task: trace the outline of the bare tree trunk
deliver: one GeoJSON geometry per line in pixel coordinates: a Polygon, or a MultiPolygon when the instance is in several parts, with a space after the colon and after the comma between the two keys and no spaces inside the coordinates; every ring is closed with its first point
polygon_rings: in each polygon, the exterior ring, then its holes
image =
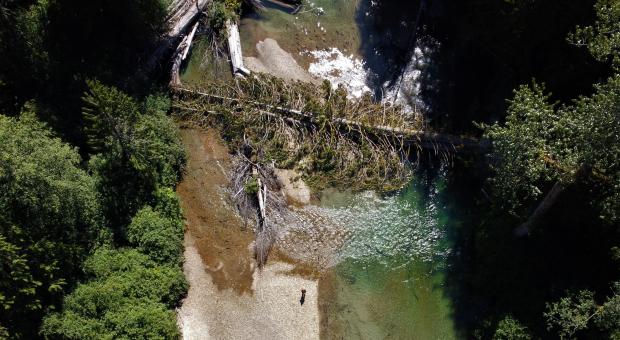
{"type": "Polygon", "coordinates": [[[535,210],[526,221],[519,226],[514,230],[514,235],[521,237],[529,234],[532,228],[539,224],[541,219],[543,218],[555,203],[560,195],[565,191],[566,185],[559,181],[557,181],[545,197],[539,204],[535,210]]]}

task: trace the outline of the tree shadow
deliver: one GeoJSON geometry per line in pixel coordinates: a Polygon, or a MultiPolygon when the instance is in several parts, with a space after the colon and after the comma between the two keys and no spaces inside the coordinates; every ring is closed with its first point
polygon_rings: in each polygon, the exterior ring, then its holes
{"type": "Polygon", "coordinates": [[[547,303],[556,300],[565,294],[568,289],[589,289],[600,292],[609,292],[609,283],[618,275],[617,264],[611,260],[610,249],[616,243],[617,235],[613,228],[601,227],[596,218],[596,212],[581,199],[588,196],[585,187],[575,187],[565,194],[552,210],[542,225],[529,236],[520,238],[513,235],[512,229],[521,221],[493,212],[499,210],[487,199],[485,181],[487,171],[479,166],[469,167],[458,159],[449,174],[447,187],[444,193],[444,201],[451,217],[447,228],[454,248],[449,258],[446,279],[446,291],[453,305],[455,322],[458,330],[469,337],[476,335],[491,339],[498,322],[507,315],[511,315],[527,326],[536,336],[544,338],[553,337],[547,332],[543,316],[547,303]]]}
{"type": "Polygon", "coordinates": [[[609,74],[609,67],[594,61],[585,49],[573,46],[566,41],[566,36],[578,26],[594,22],[593,1],[569,2],[558,0],[521,2],[521,4],[498,1],[465,0],[461,1],[439,1],[432,11],[425,11],[421,25],[424,29],[423,35],[432,41],[429,69],[421,73],[419,80],[423,99],[429,108],[428,116],[433,127],[456,133],[480,133],[471,122],[491,122],[503,120],[507,99],[512,96],[512,91],[522,84],[530,84],[533,79],[546,85],[554,100],[568,102],[577,96],[591,93],[593,84],[606,78],[609,74]]]}
{"type": "Polygon", "coordinates": [[[417,0],[409,1],[383,1],[361,0],[358,5],[356,17],[356,22],[359,28],[361,37],[361,44],[360,53],[370,74],[368,82],[377,97],[382,97],[383,84],[395,82],[402,73],[411,58],[416,33],[415,29],[417,16],[421,1],[417,0]]]}
{"type": "Polygon", "coordinates": [[[560,0],[533,1],[522,4],[488,0],[432,1],[360,0],[356,19],[361,35],[361,53],[369,73],[368,83],[377,98],[382,98],[385,88],[400,82],[400,76],[412,60],[414,47],[422,48],[425,62],[417,68],[421,72],[416,80],[419,88],[418,98],[426,104],[426,115],[434,129],[460,133],[480,133],[471,123],[501,121],[506,108],[506,101],[518,85],[531,83],[532,79],[545,83],[554,100],[568,102],[579,95],[591,93],[593,84],[609,76],[609,67],[594,61],[586,50],[570,45],[566,40],[568,33],[574,30],[576,25],[585,25],[594,21],[593,0],[572,3],[560,0]]]}

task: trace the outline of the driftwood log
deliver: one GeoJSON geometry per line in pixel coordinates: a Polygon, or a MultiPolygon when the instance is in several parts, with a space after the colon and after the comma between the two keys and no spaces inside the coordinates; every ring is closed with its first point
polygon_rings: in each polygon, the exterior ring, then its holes
{"type": "Polygon", "coordinates": [[[179,45],[174,55],[172,68],[171,69],[171,75],[170,86],[181,86],[180,70],[182,63],[187,57],[194,37],[199,25],[199,22],[196,22],[193,27],[189,34],[185,37],[179,45]]]}
{"type": "Polygon", "coordinates": [[[169,53],[183,36],[187,32],[189,31],[192,24],[197,20],[208,4],[211,0],[174,0],[168,8],[168,16],[166,20],[169,30],[160,40],[155,49],[154,49],[142,70],[143,72],[150,73],[158,67],[169,53]]]}

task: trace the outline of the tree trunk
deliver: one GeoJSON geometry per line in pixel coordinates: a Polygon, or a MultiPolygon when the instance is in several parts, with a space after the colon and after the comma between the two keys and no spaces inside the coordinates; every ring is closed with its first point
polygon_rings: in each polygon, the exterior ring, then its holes
{"type": "Polygon", "coordinates": [[[540,223],[540,221],[547,213],[555,203],[560,195],[565,191],[566,185],[559,181],[557,181],[538,206],[528,219],[514,230],[514,235],[521,237],[530,234],[531,229],[540,223]]]}
{"type": "MultiPolygon", "coordinates": [[[[350,132],[350,127],[356,127],[352,130],[361,130],[370,135],[375,136],[391,136],[402,138],[406,144],[412,144],[428,149],[451,151],[465,150],[475,153],[483,153],[489,146],[486,141],[481,141],[471,138],[450,135],[446,134],[429,132],[424,130],[417,130],[379,125],[372,126],[365,123],[342,118],[333,118],[332,122],[350,132]]],[[[258,110],[262,114],[279,117],[299,123],[309,125],[317,125],[316,113],[307,113],[297,110],[250,100],[244,100],[245,104],[253,105],[264,110],[258,110]]],[[[187,89],[180,86],[173,86],[172,90],[182,95],[187,94],[200,96],[208,98],[214,101],[225,102],[227,101],[232,102],[239,101],[239,99],[206,93],[200,91],[187,89]]],[[[189,108],[181,108],[179,109],[192,110],[189,108]]],[[[201,111],[197,109],[194,111],[201,111]]]]}

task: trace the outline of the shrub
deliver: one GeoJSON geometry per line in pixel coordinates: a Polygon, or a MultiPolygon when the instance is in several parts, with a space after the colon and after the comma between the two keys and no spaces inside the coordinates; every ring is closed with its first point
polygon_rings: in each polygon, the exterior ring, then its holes
{"type": "Polygon", "coordinates": [[[41,334],[46,338],[83,339],[175,339],[179,336],[174,312],[168,309],[176,307],[187,290],[187,283],[180,268],[175,266],[160,265],[133,249],[114,250],[110,249],[98,249],[85,263],[85,271],[94,277],[91,281],[79,285],[72,293],[65,297],[63,312],[50,314],[44,320],[41,334]]]}
{"type": "Polygon", "coordinates": [[[183,232],[181,221],[178,219],[169,218],[147,206],[139,211],[134,217],[127,229],[127,238],[130,243],[138,247],[140,251],[146,254],[152,259],[160,263],[166,263],[178,265],[181,261],[183,248],[182,242],[183,232]]]}

